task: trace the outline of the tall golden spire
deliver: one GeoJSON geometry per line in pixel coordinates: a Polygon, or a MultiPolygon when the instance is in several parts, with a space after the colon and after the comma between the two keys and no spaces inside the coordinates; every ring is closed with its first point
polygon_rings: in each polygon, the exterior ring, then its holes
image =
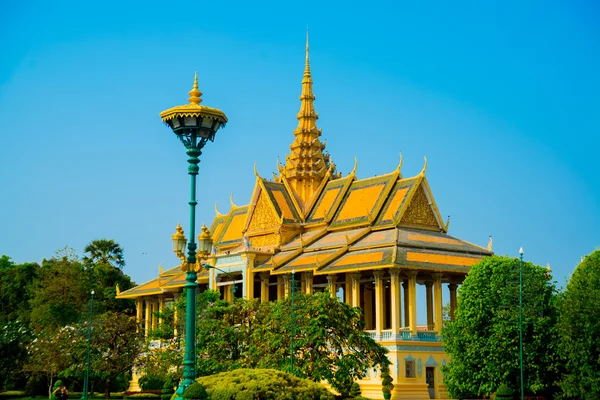
{"type": "Polygon", "coordinates": [[[290,155],[286,157],[285,166],[279,167],[279,171],[288,181],[296,197],[303,206],[309,202],[325,177],[330,166],[329,156],[323,153],[326,144],[320,142],[321,130],[317,128],[316,121],[319,115],[315,112],[314,105],[315,97],[313,93],[309,57],[308,28],[306,38],[306,45],[305,68],[302,82],[301,103],[300,109],[297,115],[298,125],[294,132],[295,137],[293,142],[290,146],[290,155]]]}

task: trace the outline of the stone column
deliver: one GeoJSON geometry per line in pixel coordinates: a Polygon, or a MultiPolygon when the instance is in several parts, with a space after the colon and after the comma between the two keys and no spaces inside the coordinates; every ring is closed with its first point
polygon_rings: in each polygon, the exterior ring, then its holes
{"type": "Polygon", "coordinates": [[[179,300],[179,295],[178,293],[174,293],[174,322],[173,320],[174,325],[173,329],[174,333],[174,337],[177,338],[178,336],[178,328],[179,314],[177,306],[178,298],[179,300]]]}
{"type": "Polygon", "coordinates": [[[403,281],[402,286],[403,290],[404,304],[404,327],[409,327],[410,325],[410,315],[409,302],[409,298],[408,281],[403,281]]]}
{"type": "Polygon", "coordinates": [[[283,276],[284,288],[284,298],[288,298],[290,296],[291,292],[291,274],[287,274],[283,276]]]}
{"type": "Polygon", "coordinates": [[[303,277],[305,277],[305,294],[313,294],[313,273],[312,271],[308,271],[303,273],[303,277]]]}
{"type": "Polygon", "coordinates": [[[158,319],[155,313],[158,311],[158,303],[156,298],[155,298],[152,304],[151,326],[153,330],[157,328],[157,326],[158,319]]]}
{"type": "Polygon", "coordinates": [[[245,296],[247,300],[252,300],[254,297],[254,277],[255,273],[249,269],[248,269],[246,274],[246,278],[242,284],[244,285],[245,291],[245,296]]]}
{"type": "Polygon", "coordinates": [[[361,273],[353,273],[351,274],[352,286],[352,296],[351,301],[352,301],[351,305],[354,307],[360,307],[360,285],[361,273]]]}
{"type": "Polygon", "coordinates": [[[150,331],[151,315],[151,305],[150,300],[151,299],[147,298],[143,301],[145,301],[145,337],[148,337],[149,329],[150,331]]]}
{"type": "Polygon", "coordinates": [[[395,335],[398,333],[402,322],[401,319],[401,307],[402,303],[400,293],[400,281],[399,276],[400,272],[399,268],[391,268],[390,271],[391,309],[390,308],[392,334],[395,335]]]}
{"type": "Polygon", "coordinates": [[[369,330],[373,329],[373,316],[372,312],[373,292],[371,287],[367,284],[365,284],[364,289],[364,312],[365,330],[369,330]]]}
{"type": "Polygon", "coordinates": [[[162,316],[164,312],[164,296],[160,295],[158,297],[158,311],[160,315],[158,319],[158,325],[161,326],[163,322],[163,316],[162,316]]]}
{"type": "Polygon", "coordinates": [[[437,331],[438,335],[441,334],[441,330],[443,325],[443,313],[442,306],[443,308],[442,295],[442,273],[436,273],[432,275],[434,282],[434,296],[435,302],[434,306],[435,322],[435,330],[437,331]]]}
{"type": "Polygon", "coordinates": [[[260,273],[261,285],[261,303],[265,303],[269,301],[269,276],[270,276],[268,272],[262,272],[260,273]]]}
{"type": "Polygon", "coordinates": [[[450,317],[452,321],[453,319],[454,321],[457,304],[457,284],[451,283],[447,286],[449,287],[450,297],[450,317]]]}
{"type": "Polygon", "coordinates": [[[143,314],[143,301],[141,298],[137,298],[136,301],[136,332],[140,333],[139,332],[140,328],[140,324],[142,323],[143,314]]]}
{"type": "Polygon", "coordinates": [[[373,272],[375,280],[375,320],[375,329],[378,336],[380,335],[384,327],[384,311],[385,313],[384,305],[384,270],[377,270],[373,272]]]}
{"type": "Polygon", "coordinates": [[[285,293],[286,285],[283,276],[279,275],[278,277],[277,275],[277,301],[281,300],[285,298],[285,293]]]}
{"type": "Polygon", "coordinates": [[[425,281],[426,291],[426,301],[427,323],[427,330],[433,330],[434,328],[433,302],[433,296],[432,291],[433,281],[425,281]]]}
{"type": "Polygon", "coordinates": [[[337,287],[336,283],[337,279],[337,275],[333,274],[329,274],[331,275],[327,275],[328,287],[331,297],[335,298],[336,296],[337,287]]]}
{"type": "Polygon", "coordinates": [[[417,329],[417,310],[416,289],[416,285],[417,271],[407,271],[409,292],[409,311],[410,317],[409,319],[410,323],[409,327],[412,335],[416,335],[417,329]]]}
{"type": "Polygon", "coordinates": [[[352,275],[351,273],[347,273],[345,274],[344,295],[344,302],[349,305],[352,306],[353,297],[352,284],[352,275]]]}

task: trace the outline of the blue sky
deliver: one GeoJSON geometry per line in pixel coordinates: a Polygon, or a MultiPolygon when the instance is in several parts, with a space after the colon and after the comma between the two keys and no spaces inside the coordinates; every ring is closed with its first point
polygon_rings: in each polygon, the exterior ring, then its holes
{"type": "Polygon", "coordinates": [[[492,234],[496,254],[516,256],[523,245],[526,259],[541,265],[550,264],[560,284],[584,255],[600,246],[600,177],[597,159],[600,128],[600,11],[593,1],[547,1],[521,2],[298,2],[45,2],[28,1],[4,3],[0,20],[0,118],[2,125],[0,139],[0,251],[18,262],[39,261],[67,245],[81,254],[85,245],[95,238],[113,238],[125,248],[126,271],[138,284],[157,275],[159,263],[166,268],[178,264],[169,240],[179,220],[188,231],[188,179],[184,148],[159,118],[160,111],[186,102],[196,70],[205,105],[222,109],[231,121],[205,149],[200,166],[198,222],[211,223],[216,200],[222,213],[228,210],[230,192],[237,205],[248,204],[254,184],[253,163],[265,178],[275,171],[277,156],[284,160],[294,136],[303,68],[305,28],[310,27],[312,69],[319,125],[338,170],[349,173],[357,156],[359,178],[388,173],[397,166],[399,151],[404,155],[403,176],[417,175],[427,154],[427,176],[442,216],[451,215],[450,234],[484,246],[492,234]]]}

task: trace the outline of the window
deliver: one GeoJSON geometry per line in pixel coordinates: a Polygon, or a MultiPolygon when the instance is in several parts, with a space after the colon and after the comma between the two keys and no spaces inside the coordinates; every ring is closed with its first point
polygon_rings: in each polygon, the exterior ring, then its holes
{"type": "Polygon", "coordinates": [[[415,361],[413,360],[405,360],[405,377],[408,378],[414,378],[416,377],[415,372],[415,361]]]}

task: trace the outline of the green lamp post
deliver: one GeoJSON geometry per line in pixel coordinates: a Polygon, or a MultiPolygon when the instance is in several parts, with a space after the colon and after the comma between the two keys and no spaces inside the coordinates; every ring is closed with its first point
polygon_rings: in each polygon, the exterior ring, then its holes
{"type": "Polygon", "coordinates": [[[88,327],[87,350],[87,362],[86,369],[84,377],[84,384],[81,399],[86,400],[88,399],[88,386],[90,363],[90,347],[91,337],[93,318],[93,309],[94,295],[95,293],[93,289],[91,292],[90,313],[90,322],[88,327]]]}
{"type": "Polygon", "coordinates": [[[523,298],[522,294],[523,290],[523,256],[524,252],[522,246],[519,250],[520,258],[520,263],[519,298],[519,343],[520,365],[520,386],[521,400],[524,400],[524,385],[523,362],[523,341],[522,334],[523,328],[522,324],[523,316],[523,298]]]}
{"type": "MultiPolygon", "coordinates": [[[[197,273],[201,268],[201,264],[197,262],[197,256],[201,257],[209,255],[212,245],[209,234],[207,239],[199,240],[200,247],[197,252],[197,246],[195,242],[195,208],[197,204],[196,195],[196,179],[199,169],[201,150],[208,141],[213,141],[218,130],[226,124],[227,118],[221,110],[200,105],[202,93],[198,89],[197,76],[196,72],[192,89],[189,93],[189,104],[173,107],[160,113],[160,117],[173,131],[185,147],[188,157],[188,173],[191,179],[190,194],[190,241],[187,245],[188,254],[186,260],[182,262],[182,269],[186,274],[186,328],[185,351],[183,365],[183,379],[176,392],[178,398],[182,398],[184,392],[194,381],[196,377],[196,355],[195,344],[196,322],[196,303],[197,273]]],[[[173,236],[174,251],[183,253],[185,246],[185,238],[181,230],[182,238],[173,236]]]]}

